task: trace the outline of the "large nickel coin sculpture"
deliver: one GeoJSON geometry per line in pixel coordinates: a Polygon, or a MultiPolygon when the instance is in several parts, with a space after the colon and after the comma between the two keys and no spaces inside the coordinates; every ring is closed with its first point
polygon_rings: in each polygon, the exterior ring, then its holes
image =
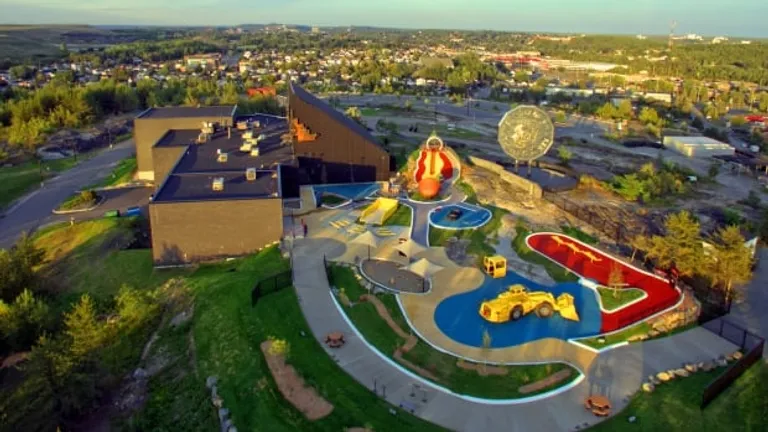
{"type": "Polygon", "coordinates": [[[544,155],[552,146],[554,139],[554,126],[548,114],[534,106],[519,106],[507,112],[499,123],[498,140],[505,153],[515,160],[515,165],[519,162],[531,162],[544,155]]]}

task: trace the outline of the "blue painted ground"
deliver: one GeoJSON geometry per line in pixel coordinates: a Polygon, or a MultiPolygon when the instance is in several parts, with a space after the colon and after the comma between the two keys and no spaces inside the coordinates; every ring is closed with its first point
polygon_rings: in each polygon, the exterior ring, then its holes
{"type": "Polygon", "coordinates": [[[430,222],[435,225],[459,229],[466,229],[475,228],[483,225],[489,221],[492,216],[491,212],[484,208],[466,204],[455,205],[449,204],[435,209],[430,215],[430,222]],[[457,208],[463,212],[461,216],[455,220],[450,220],[446,217],[450,211],[457,208]]]}
{"type": "Polygon", "coordinates": [[[317,202],[320,202],[321,193],[331,193],[343,197],[343,198],[355,200],[364,198],[376,191],[379,187],[377,183],[351,183],[353,184],[321,185],[313,186],[313,188],[317,202]]]}
{"type": "MultiPolygon", "coordinates": [[[[544,338],[555,338],[564,339],[597,335],[600,331],[601,323],[601,314],[598,303],[593,291],[576,283],[559,284],[551,288],[541,286],[514,273],[509,273],[505,278],[495,279],[486,276],[484,284],[475,290],[463,293],[444,299],[436,308],[434,318],[439,329],[446,335],[457,342],[476,347],[482,347],[483,332],[487,329],[492,339],[491,348],[509,347],[544,338]],[[517,283],[522,284],[532,291],[551,291],[555,297],[566,291],[574,296],[576,308],[580,318],[579,322],[564,319],[557,313],[547,319],[540,319],[532,312],[516,322],[492,323],[485,321],[478,312],[482,301],[493,299],[500,293],[506,290],[508,286],[517,283]]],[[[439,285],[432,288],[440,290],[439,285]]]]}

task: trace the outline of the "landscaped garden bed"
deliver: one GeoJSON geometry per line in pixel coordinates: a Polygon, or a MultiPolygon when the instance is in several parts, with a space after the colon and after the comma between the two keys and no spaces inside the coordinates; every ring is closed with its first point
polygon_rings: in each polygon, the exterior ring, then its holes
{"type": "Polygon", "coordinates": [[[646,296],[646,294],[642,290],[634,288],[624,288],[615,290],[607,287],[598,287],[598,291],[601,305],[603,309],[609,312],[614,311],[646,296]]]}
{"type": "Polygon", "coordinates": [[[58,212],[63,212],[86,211],[91,209],[99,204],[102,199],[94,190],[84,190],[71,196],[60,205],[57,209],[58,212]]]}

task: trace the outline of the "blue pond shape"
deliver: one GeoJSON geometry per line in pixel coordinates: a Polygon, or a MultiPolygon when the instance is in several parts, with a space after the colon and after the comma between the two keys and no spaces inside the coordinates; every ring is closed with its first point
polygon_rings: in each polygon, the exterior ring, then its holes
{"type": "Polygon", "coordinates": [[[347,199],[355,200],[364,198],[378,190],[380,186],[376,183],[351,183],[349,184],[319,185],[313,187],[316,199],[319,203],[322,193],[331,193],[347,199]]]}
{"type": "MultiPolygon", "coordinates": [[[[434,319],[438,327],[444,334],[457,342],[475,347],[482,347],[483,333],[486,329],[491,337],[491,348],[510,347],[545,338],[567,339],[597,335],[600,331],[601,321],[601,314],[597,300],[593,291],[576,283],[563,283],[550,288],[542,286],[513,273],[508,273],[505,278],[495,279],[486,276],[484,283],[478,289],[448,297],[438,304],[434,314],[434,319]],[[564,319],[557,312],[550,318],[538,318],[533,312],[514,322],[492,323],[485,320],[479,314],[480,305],[483,301],[493,299],[512,284],[521,284],[527,287],[529,291],[549,291],[556,297],[565,292],[574,296],[575,306],[580,318],[579,322],[564,319]]],[[[438,285],[434,289],[441,289],[438,285]]]]}
{"type": "Polygon", "coordinates": [[[491,219],[492,215],[490,211],[484,208],[462,203],[463,204],[450,204],[436,208],[429,213],[430,224],[439,228],[456,229],[470,229],[479,227],[484,225],[491,219]],[[462,213],[457,219],[452,220],[447,217],[452,210],[458,210],[462,213]]]}

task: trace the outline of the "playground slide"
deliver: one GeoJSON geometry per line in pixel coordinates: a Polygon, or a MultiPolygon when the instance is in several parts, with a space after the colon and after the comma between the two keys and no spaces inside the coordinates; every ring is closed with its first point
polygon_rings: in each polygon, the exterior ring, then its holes
{"type": "Polygon", "coordinates": [[[450,179],[453,175],[453,165],[449,157],[444,151],[426,150],[422,150],[419,155],[415,176],[416,182],[420,181],[424,177],[436,177],[439,172],[444,180],[450,179]]]}
{"type": "Polygon", "coordinates": [[[375,201],[361,213],[360,220],[367,224],[383,225],[386,220],[397,210],[398,205],[398,201],[394,199],[384,198],[379,198],[375,201]]]}
{"type": "Polygon", "coordinates": [[[620,266],[626,286],[643,290],[648,295],[644,299],[614,312],[602,312],[601,333],[612,332],[636,323],[673,306],[680,300],[682,294],[665,279],[627,264],[573,238],[563,234],[545,233],[534,233],[526,239],[528,246],[551,260],[567,268],[581,277],[594,280],[603,285],[607,284],[612,267],[616,262],[620,266]]]}

